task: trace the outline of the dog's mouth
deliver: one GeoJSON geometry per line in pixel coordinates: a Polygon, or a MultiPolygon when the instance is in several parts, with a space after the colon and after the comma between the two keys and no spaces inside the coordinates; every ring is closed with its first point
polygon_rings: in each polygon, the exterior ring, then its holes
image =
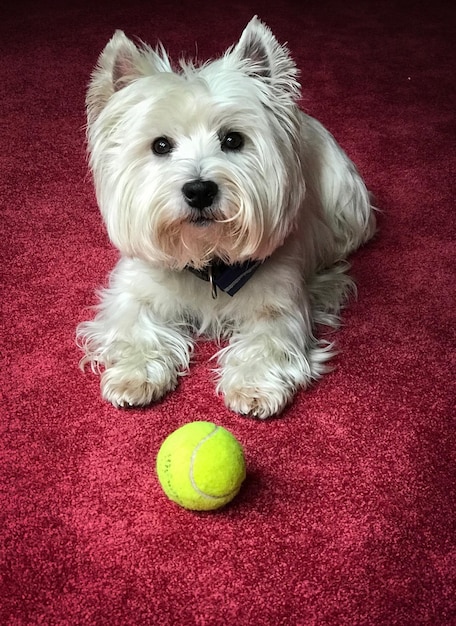
{"type": "Polygon", "coordinates": [[[200,216],[201,217],[194,218],[189,220],[191,224],[200,227],[206,227],[213,223],[215,219],[211,218],[207,218],[200,216]]]}
{"type": "Polygon", "coordinates": [[[212,212],[207,211],[201,211],[197,212],[192,212],[188,217],[188,221],[189,223],[198,227],[205,227],[209,226],[215,222],[216,218],[212,212]]]}

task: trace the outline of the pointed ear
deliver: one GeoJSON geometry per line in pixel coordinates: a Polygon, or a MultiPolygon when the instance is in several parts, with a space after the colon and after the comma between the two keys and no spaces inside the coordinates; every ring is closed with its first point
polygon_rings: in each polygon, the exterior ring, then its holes
{"type": "Polygon", "coordinates": [[[95,119],[104,107],[109,98],[118,90],[139,75],[135,69],[135,61],[139,56],[139,51],[131,40],[121,31],[117,30],[100,55],[96,66],[93,71],[86,98],[87,111],[89,123],[95,119]]]}
{"type": "Polygon", "coordinates": [[[140,66],[141,54],[135,45],[122,31],[118,30],[108,44],[102,54],[99,61],[107,65],[111,72],[111,77],[114,90],[117,91],[129,84],[141,75],[140,66]]]}
{"type": "Polygon", "coordinates": [[[287,95],[293,99],[297,99],[300,94],[300,86],[297,80],[298,71],[292,59],[286,46],[280,45],[268,27],[255,16],[247,25],[242,34],[238,43],[229,51],[228,56],[233,57],[240,62],[247,73],[264,81],[280,95],[287,95]]]}
{"type": "Polygon", "coordinates": [[[122,89],[140,77],[146,76],[165,71],[172,71],[169,60],[162,45],[157,52],[146,46],[138,48],[121,30],[117,30],[100,55],[97,65],[93,71],[87,94],[86,101],[89,123],[95,119],[104,107],[109,98],[117,91],[122,89]]]}

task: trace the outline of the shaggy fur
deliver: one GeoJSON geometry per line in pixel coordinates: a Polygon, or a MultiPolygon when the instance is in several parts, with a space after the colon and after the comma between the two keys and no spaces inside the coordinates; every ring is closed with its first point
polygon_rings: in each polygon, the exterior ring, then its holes
{"type": "Polygon", "coordinates": [[[78,326],[78,340],[86,355],[82,361],[100,373],[102,396],[116,406],[143,406],[157,400],[176,387],[179,376],[187,371],[195,337],[202,333],[227,340],[218,353],[217,389],[233,412],[265,418],[280,413],[298,390],[321,376],[332,353],[331,346],[314,338],[314,327],[321,323],[336,327],[340,308],[352,287],[345,258],[374,234],[375,220],[366,187],[353,164],[321,123],[301,112],[295,103],[300,94],[296,68],[286,48],[280,45],[267,27],[255,17],[247,26],[238,42],[220,58],[199,66],[184,61],[174,69],[163,47],[137,46],[118,30],[101,54],[87,94],[89,156],[99,204],[111,241],[122,254],[104,291],[95,318],[78,326]],[[212,287],[189,269],[210,271],[219,263],[231,265],[254,260],[262,262],[249,281],[233,296],[212,287]]]}

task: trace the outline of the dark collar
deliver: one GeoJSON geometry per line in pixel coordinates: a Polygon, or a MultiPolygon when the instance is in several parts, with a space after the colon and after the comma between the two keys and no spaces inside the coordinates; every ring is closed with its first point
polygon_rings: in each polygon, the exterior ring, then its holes
{"type": "Polygon", "coordinates": [[[251,277],[263,261],[252,260],[241,263],[237,263],[228,265],[219,260],[214,260],[207,266],[200,270],[187,266],[187,269],[201,279],[207,281],[211,284],[213,298],[217,298],[217,288],[219,288],[230,296],[234,296],[244,285],[251,277]]]}

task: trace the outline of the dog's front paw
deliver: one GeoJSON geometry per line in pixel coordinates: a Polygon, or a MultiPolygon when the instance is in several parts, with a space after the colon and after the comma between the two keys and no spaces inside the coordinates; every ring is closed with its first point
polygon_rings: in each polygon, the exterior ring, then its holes
{"type": "Polygon", "coordinates": [[[176,370],[168,367],[163,363],[144,364],[131,367],[122,362],[109,367],[103,372],[101,379],[101,389],[103,398],[117,407],[124,408],[146,406],[160,399],[176,387],[178,374],[176,370]]]}
{"type": "Polygon", "coordinates": [[[276,389],[275,391],[263,389],[248,381],[243,384],[228,386],[224,389],[222,385],[218,385],[223,394],[226,406],[233,411],[239,414],[264,419],[279,414],[290,401],[295,391],[287,392],[283,389],[276,389]]]}
{"type": "Polygon", "coordinates": [[[219,352],[218,357],[219,366],[217,390],[224,395],[226,405],[235,412],[263,419],[280,414],[291,401],[299,388],[306,387],[321,369],[321,349],[312,348],[303,326],[301,334],[289,332],[296,327],[288,318],[280,318],[269,324],[260,332],[257,328],[257,333],[245,332],[233,336],[228,345],[219,352]]]}
{"type": "Polygon", "coordinates": [[[308,369],[305,359],[302,355],[290,358],[291,351],[287,351],[286,346],[277,346],[265,336],[264,340],[257,338],[253,345],[243,345],[243,342],[237,342],[222,350],[219,355],[219,362],[221,366],[218,372],[219,376],[217,390],[224,395],[225,402],[228,407],[237,413],[263,419],[279,414],[292,399],[298,388],[305,385],[309,380],[308,369]]]}

